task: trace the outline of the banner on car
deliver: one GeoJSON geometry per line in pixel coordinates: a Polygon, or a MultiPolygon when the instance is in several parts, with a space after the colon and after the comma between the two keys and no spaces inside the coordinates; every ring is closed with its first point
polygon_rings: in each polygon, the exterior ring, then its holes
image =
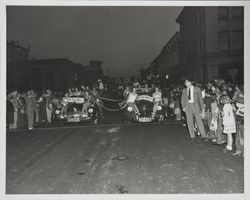
{"type": "Polygon", "coordinates": [[[139,95],[137,99],[139,101],[140,100],[144,100],[153,102],[153,97],[146,95],[139,95]]]}

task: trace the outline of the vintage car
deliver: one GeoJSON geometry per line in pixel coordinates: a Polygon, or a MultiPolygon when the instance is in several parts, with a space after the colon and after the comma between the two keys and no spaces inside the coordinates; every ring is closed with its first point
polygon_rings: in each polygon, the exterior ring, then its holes
{"type": "Polygon", "coordinates": [[[55,110],[56,117],[60,123],[61,125],[67,122],[72,123],[70,122],[74,123],[88,121],[94,124],[97,124],[100,118],[99,113],[99,109],[97,103],[96,105],[96,100],[92,100],[87,108],[87,111],[88,113],[83,112],[83,106],[85,101],[84,97],[80,96],[72,96],[68,98],[67,105],[64,106],[64,113],[60,113],[62,112],[62,108],[59,107],[59,108],[55,110]]]}
{"type": "Polygon", "coordinates": [[[141,93],[139,94],[137,99],[136,104],[140,113],[140,115],[136,115],[132,107],[128,105],[125,109],[125,116],[126,120],[128,123],[133,122],[151,122],[156,121],[162,123],[163,123],[164,119],[164,110],[162,105],[159,105],[157,109],[156,113],[154,117],[152,115],[154,103],[153,102],[153,98],[150,94],[146,93],[141,93]]]}

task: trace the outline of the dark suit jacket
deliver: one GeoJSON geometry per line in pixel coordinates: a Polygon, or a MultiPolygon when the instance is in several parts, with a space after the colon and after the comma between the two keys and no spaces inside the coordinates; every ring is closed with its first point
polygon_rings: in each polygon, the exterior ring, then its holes
{"type": "MultiPolygon", "coordinates": [[[[202,97],[201,89],[199,87],[193,86],[194,88],[193,92],[194,92],[193,96],[194,100],[194,104],[197,111],[201,113],[203,108],[204,108],[204,103],[202,97]]],[[[186,110],[187,110],[188,98],[187,92],[187,88],[185,88],[184,90],[183,88],[181,99],[182,108],[186,110]]]]}

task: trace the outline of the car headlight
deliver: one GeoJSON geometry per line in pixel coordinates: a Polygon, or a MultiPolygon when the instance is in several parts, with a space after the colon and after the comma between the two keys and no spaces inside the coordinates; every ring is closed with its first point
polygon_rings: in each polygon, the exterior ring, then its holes
{"type": "Polygon", "coordinates": [[[94,109],[93,111],[93,108],[89,108],[88,111],[89,113],[93,113],[94,109]]]}
{"type": "Polygon", "coordinates": [[[55,113],[56,114],[58,115],[59,113],[60,115],[60,111],[58,110],[56,110],[55,113]]]}
{"type": "Polygon", "coordinates": [[[162,106],[158,106],[157,110],[160,110],[158,111],[162,110],[162,106]]]}
{"type": "Polygon", "coordinates": [[[130,106],[126,109],[130,112],[133,110],[131,106],[130,106]]]}

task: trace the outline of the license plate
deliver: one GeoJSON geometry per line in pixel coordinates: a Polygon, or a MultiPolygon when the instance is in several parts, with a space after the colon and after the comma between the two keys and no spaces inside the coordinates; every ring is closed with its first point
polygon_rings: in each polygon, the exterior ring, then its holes
{"type": "Polygon", "coordinates": [[[67,121],[70,122],[79,122],[80,120],[80,118],[68,118],[67,121]]]}
{"type": "Polygon", "coordinates": [[[151,118],[139,118],[138,121],[141,122],[151,122],[152,121],[151,118]]]}

